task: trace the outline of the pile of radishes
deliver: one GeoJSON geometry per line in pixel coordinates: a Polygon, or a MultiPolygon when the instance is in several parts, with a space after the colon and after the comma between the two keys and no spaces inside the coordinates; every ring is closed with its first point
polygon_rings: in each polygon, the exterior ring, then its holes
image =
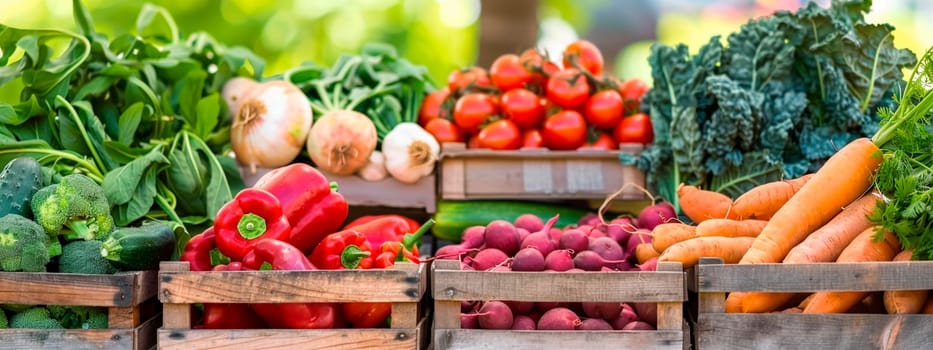
{"type": "MultiPolygon", "coordinates": [[[[660,203],[643,209],[637,220],[630,217],[619,217],[605,223],[595,214],[584,217],[578,224],[561,229],[552,227],[558,217],[551,218],[546,224],[540,217],[530,214],[521,215],[513,221],[495,220],[484,226],[469,227],[463,232],[461,243],[440,247],[435,254],[435,259],[460,259],[461,270],[498,271],[580,272],[587,271],[656,271],[658,259],[652,258],[638,265],[634,251],[640,244],[651,244],[651,230],[655,225],[677,219],[673,209],[668,203],[660,203]]],[[[657,323],[656,303],[586,302],[464,301],[461,305],[461,328],[536,330],[654,330],[657,323]]]]}

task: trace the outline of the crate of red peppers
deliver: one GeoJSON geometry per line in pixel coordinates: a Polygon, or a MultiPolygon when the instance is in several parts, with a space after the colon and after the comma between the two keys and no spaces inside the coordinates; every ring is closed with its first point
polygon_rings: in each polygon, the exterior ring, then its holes
{"type": "Polygon", "coordinates": [[[364,216],[345,225],[348,207],[341,194],[333,189],[323,174],[304,164],[293,164],[266,174],[253,187],[242,190],[217,213],[214,225],[188,242],[179,262],[163,262],[159,274],[159,298],[164,306],[164,323],[158,334],[160,349],[210,348],[215,349],[359,349],[422,349],[425,309],[419,307],[426,288],[426,268],[419,261],[417,244],[434,222],[423,225],[399,215],[364,216]]]}
{"type": "MultiPolygon", "coordinates": [[[[422,105],[419,116],[419,123],[442,144],[439,189],[441,199],[594,199],[603,198],[625,183],[644,183],[644,174],[634,167],[620,164],[620,152],[636,155],[654,139],[650,116],[640,112],[640,101],[649,85],[635,78],[624,82],[604,71],[602,54],[596,46],[586,40],[578,40],[564,48],[561,67],[541,52],[530,48],[520,55],[505,54],[496,59],[489,69],[474,67],[453,71],[449,76],[447,86],[428,95],[422,105]]],[[[622,194],[622,199],[642,199],[636,191],[622,194]]]]}

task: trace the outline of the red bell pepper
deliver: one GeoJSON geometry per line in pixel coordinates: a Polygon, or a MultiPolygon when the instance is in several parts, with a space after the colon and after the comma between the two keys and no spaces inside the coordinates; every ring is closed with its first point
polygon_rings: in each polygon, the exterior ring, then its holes
{"type": "Polygon", "coordinates": [[[354,230],[345,230],[328,235],[315,247],[312,253],[308,258],[313,264],[319,268],[328,270],[339,269],[366,269],[372,266],[372,249],[364,235],[354,230]]]}
{"type": "Polygon", "coordinates": [[[291,229],[288,221],[284,215],[279,200],[272,194],[266,191],[254,188],[247,188],[240,191],[234,199],[224,205],[217,214],[215,219],[216,245],[223,254],[236,261],[241,260],[259,242],[265,239],[286,240],[290,237],[291,229]]]}
{"type": "MultiPolygon", "coordinates": [[[[250,307],[273,328],[305,329],[326,329],[343,327],[343,322],[337,304],[331,303],[281,303],[277,304],[251,304],[250,307]]],[[[315,266],[295,247],[285,242],[269,239],[265,239],[256,244],[253,249],[243,261],[246,267],[269,264],[273,270],[316,270],[315,266]]]]}
{"type": "Polygon", "coordinates": [[[264,175],[258,180],[254,187],[268,191],[278,198],[286,216],[292,228],[292,233],[287,241],[305,253],[310,253],[317,243],[327,235],[338,230],[348,215],[348,205],[342,194],[336,192],[336,184],[332,185],[321,172],[307,164],[301,163],[294,163],[289,165],[275,169],[264,175]]]}
{"type": "Polygon", "coordinates": [[[179,260],[189,262],[190,271],[211,271],[213,265],[212,263],[211,252],[215,247],[215,240],[216,234],[212,226],[200,234],[193,236],[187,243],[182,254],[180,256],[179,260]]]}
{"type": "MultiPolygon", "coordinates": [[[[251,309],[249,304],[229,304],[207,303],[204,306],[204,328],[209,329],[251,329],[266,328],[267,324],[251,309]]],[[[226,265],[221,264],[214,267],[212,271],[236,271],[247,270],[238,262],[233,262],[226,265]]]]}
{"type": "MultiPolygon", "coordinates": [[[[343,230],[355,230],[360,232],[365,236],[371,247],[378,250],[385,242],[396,241],[400,241],[404,238],[405,234],[417,231],[420,225],[415,221],[399,215],[385,215],[377,217],[373,216],[372,220],[365,220],[360,224],[351,224],[346,226],[343,230]]],[[[418,250],[414,250],[416,256],[418,250]]]]}
{"type": "Polygon", "coordinates": [[[409,231],[405,232],[414,232],[420,227],[420,223],[406,216],[395,214],[381,214],[379,215],[367,215],[361,216],[355,219],[348,223],[344,226],[344,230],[368,223],[375,220],[390,217],[394,217],[399,218],[408,222],[409,226],[409,231]]]}

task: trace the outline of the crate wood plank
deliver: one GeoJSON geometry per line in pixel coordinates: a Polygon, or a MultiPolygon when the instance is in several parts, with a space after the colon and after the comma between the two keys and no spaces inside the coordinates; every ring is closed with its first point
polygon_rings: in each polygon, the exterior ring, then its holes
{"type": "Polygon", "coordinates": [[[916,278],[928,274],[933,268],[933,261],[912,261],[906,262],[838,263],[806,264],[728,264],[705,264],[699,269],[696,282],[698,291],[705,292],[754,291],[769,292],[813,292],[823,290],[858,291],[903,290],[924,290],[933,289],[933,278],[916,278]]]}
{"type": "Polygon", "coordinates": [[[134,329],[96,329],[92,330],[74,329],[5,329],[0,332],[0,350],[44,349],[78,350],[90,349],[119,350],[134,349],[134,329]]]}
{"type": "Polygon", "coordinates": [[[134,329],[133,332],[133,336],[135,340],[133,350],[144,350],[152,348],[157,345],[157,331],[162,324],[162,320],[161,316],[157,316],[150,319],[134,329]]]}
{"type": "Polygon", "coordinates": [[[244,349],[259,350],[282,349],[314,349],[345,350],[367,349],[376,350],[387,349],[417,349],[417,329],[342,329],[320,330],[271,330],[267,329],[231,330],[214,330],[202,329],[196,330],[164,329],[158,331],[158,342],[160,350],[179,350],[206,349],[219,350],[226,349],[235,350],[244,349]]]}
{"type": "Polygon", "coordinates": [[[933,317],[926,315],[839,314],[700,314],[697,326],[697,348],[701,350],[710,349],[802,349],[933,349],[933,317]]]}
{"type": "Polygon", "coordinates": [[[151,297],[155,290],[143,291],[144,284],[139,281],[147,278],[155,281],[156,271],[137,272],[123,272],[111,275],[101,275],[53,273],[0,272],[0,304],[7,303],[88,306],[119,307],[128,307],[136,305],[145,300],[146,293],[151,297]]]}
{"type": "MultiPolygon", "coordinates": [[[[191,328],[192,322],[192,316],[191,305],[187,304],[181,304],[163,303],[163,323],[166,328],[170,328],[187,329],[191,328]]],[[[160,275],[170,272],[185,272],[190,270],[188,262],[160,262],[160,275]]],[[[163,293],[159,292],[159,299],[164,302],[162,298],[163,293]]],[[[161,291],[161,282],[159,285],[161,291]]]]}
{"type": "Polygon", "coordinates": [[[520,331],[498,330],[448,329],[435,330],[436,338],[435,348],[439,350],[480,350],[525,349],[543,350],[552,349],[558,350],[579,349],[593,350],[608,349],[666,349],[683,348],[684,334],[678,327],[678,331],[520,331]]]}
{"type": "Polygon", "coordinates": [[[672,288],[669,286],[683,286],[684,277],[682,272],[627,272],[617,273],[595,272],[571,272],[552,273],[530,272],[487,272],[448,270],[436,270],[432,277],[434,300],[511,300],[534,301],[607,301],[654,302],[685,301],[686,294],[683,288],[672,288]]]}
{"type": "Polygon", "coordinates": [[[193,272],[164,271],[160,274],[159,297],[162,302],[175,304],[212,302],[217,303],[253,303],[308,302],[311,295],[314,302],[351,302],[364,300],[384,302],[418,302],[423,294],[425,288],[422,282],[423,264],[419,269],[408,271],[401,269],[384,270],[278,271],[193,272]]]}

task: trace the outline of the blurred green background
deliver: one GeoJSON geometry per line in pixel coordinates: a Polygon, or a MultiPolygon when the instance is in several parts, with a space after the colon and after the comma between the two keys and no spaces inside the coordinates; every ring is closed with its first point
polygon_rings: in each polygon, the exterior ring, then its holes
{"type": "MultiPolygon", "coordinates": [[[[492,58],[506,52],[516,52],[534,46],[548,50],[554,58],[566,44],[577,38],[586,38],[601,47],[610,71],[623,78],[639,77],[647,80],[650,75],[646,59],[651,42],[686,43],[693,48],[707,41],[711,35],[733,32],[748,19],[784,9],[793,10],[807,2],[797,0],[267,0],[149,0],[168,9],[184,34],[204,31],[230,46],[239,45],[250,48],[267,61],[266,75],[277,74],[306,60],[329,66],[342,53],[354,53],[367,41],[387,41],[413,62],[427,66],[435,82],[444,82],[450,70],[474,64],[488,65],[492,58]],[[494,30],[483,32],[478,28],[485,22],[494,30]]],[[[876,0],[869,18],[873,22],[886,22],[895,24],[895,45],[921,52],[933,43],[933,36],[924,34],[933,31],[933,2],[920,0],[876,0]]],[[[74,30],[71,0],[0,0],[0,24],[30,28],[49,27],[74,30]]],[[[99,31],[109,35],[132,31],[142,1],[85,0],[99,31]]],[[[817,1],[827,7],[829,0],[817,1]]]]}

